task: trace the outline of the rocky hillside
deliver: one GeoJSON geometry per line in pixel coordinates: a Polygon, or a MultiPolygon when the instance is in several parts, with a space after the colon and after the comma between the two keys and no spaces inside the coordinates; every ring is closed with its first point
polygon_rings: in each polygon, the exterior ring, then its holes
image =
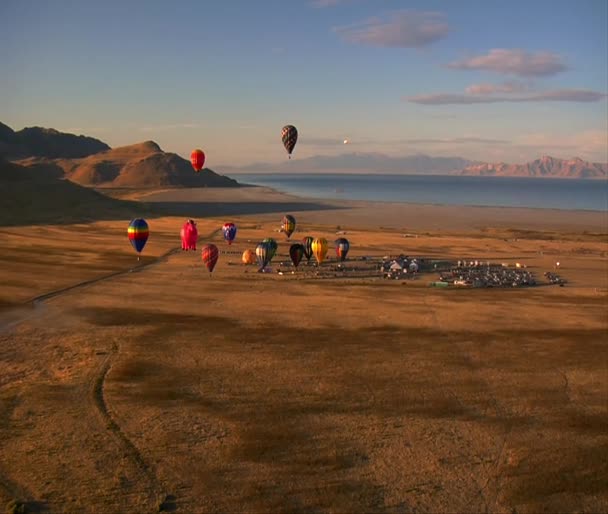
{"type": "Polygon", "coordinates": [[[0,226],[39,224],[74,223],[105,219],[128,219],[151,212],[149,207],[138,202],[124,201],[110,198],[89,188],[81,186],[62,178],[62,170],[52,163],[48,164],[39,163],[26,167],[0,159],[0,222],[0,226]]]}
{"type": "Polygon", "coordinates": [[[59,158],[81,158],[110,149],[108,145],[92,137],[63,133],[56,130],[38,127],[29,127],[15,132],[7,125],[0,123],[0,155],[7,159],[18,159],[30,157],[59,158]]]}
{"type": "Polygon", "coordinates": [[[523,164],[489,163],[471,165],[464,168],[459,174],[464,175],[487,176],[522,177],[540,177],[592,179],[604,179],[608,177],[608,163],[593,163],[585,161],[579,158],[575,158],[567,160],[548,156],[544,156],[531,162],[523,164]]]}
{"type": "Polygon", "coordinates": [[[165,152],[153,141],[146,142],[112,149],[107,144],[94,138],[64,133],[51,129],[36,127],[23,129],[16,132],[7,125],[0,123],[0,158],[16,162],[26,167],[35,167],[43,172],[51,172],[56,176],[57,169],[70,181],[86,186],[148,188],[146,187],[239,187],[239,182],[216,173],[210,169],[204,169],[199,173],[195,173],[189,161],[173,153],[165,152]]]}
{"type": "Polygon", "coordinates": [[[81,185],[101,187],[160,187],[165,186],[182,187],[238,187],[238,183],[234,180],[216,173],[210,169],[204,169],[199,173],[195,173],[189,161],[173,153],[163,152],[159,146],[152,140],[138,144],[112,149],[80,159],[62,159],[55,162],[64,170],[66,178],[81,185]]]}

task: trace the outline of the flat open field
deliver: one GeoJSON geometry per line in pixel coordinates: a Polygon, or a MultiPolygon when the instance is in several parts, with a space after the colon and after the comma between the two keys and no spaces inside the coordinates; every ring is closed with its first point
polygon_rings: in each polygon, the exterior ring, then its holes
{"type": "Polygon", "coordinates": [[[139,265],[126,237],[127,219],[79,225],[0,227],[0,501],[23,501],[31,511],[59,513],[236,512],[478,512],[515,513],[608,511],[608,260],[604,214],[555,212],[487,209],[482,220],[477,209],[363,204],[337,209],[264,192],[241,191],[223,199],[221,192],[206,192],[208,205],[163,193],[147,200],[182,205],[183,215],[198,216],[199,246],[213,241],[222,251],[215,272],[209,274],[197,253],[176,251],[183,217],[148,218],[151,234],[139,265]],[[240,265],[240,254],[267,236],[279,241],[277,261],[286,261],[287,239],[276,231],[285,212],[295,215],[300,229],[291,239],[312,235],[334,241],[338,224],[351,242],[351,257],[397,254],[456,260],[466,258],[524,264],[540,278],[560,260],[566,287],[547,285],[527,289],[451,290],[428,288],[434,273],[409,281],[346,278],[320,279],[305,271],[285,275],[256,273],[256,267],[240,265]],[[235,244],[227,246],[218,230],[224,221],[234,221],[239,228],[235,244]],[[31,303],[29,299],[84,282],[83,286],[31,303]],[[394,212],[410,212],[396,226],[394,212]],[[222,210],[213,216],[213,202],[222,210]]]}

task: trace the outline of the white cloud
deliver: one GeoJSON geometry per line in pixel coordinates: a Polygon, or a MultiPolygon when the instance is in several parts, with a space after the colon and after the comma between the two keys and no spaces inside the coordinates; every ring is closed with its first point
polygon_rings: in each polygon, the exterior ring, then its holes
{"type": "Polygon", "coordinates": [[[472,84],[465,89],[466,93],[474,95],[489,95],[499,93],[521,93],[530,90],[530,85],[522,82],[514,81],[510,81],[499,84],[490,84],[486,83],[476,84],[472,84]]]}
{"type": "Polygon", "coordinates": [[[546,51],[533,53],[520,49],[492,49],[486,54],[456,61],[448,64],[448,67],[455,69],[472,70],[484,70],[504,74],[511,74],[521,76],[545,76],[554,75],[567,69],[561,57],[554,53],[546,51]]]}
{"type": "Polygon", "coordinates": [[[424,12],[412,10],[404,10],[391,13],[387,18],[374,18],[358,24],[344,27],[336,27],[332,29],[345,40],[354,43],[384,47],[420,48],[431,44],[441,39],[447,35],[449,28],[444,15],[436,12],[424,12]]]}
{"type": "Polygon", "coordinates": [[[596,102],[600,101],[608,96],[604,93],[589,90],[579,89],[564,89],[560,90],[551,90],[523,96],[497,96],[474,94],[460,94],[442,93],[423,95],[419,95],[406,98],[409,102],[426,105],[474,104],[528,102],[596,102]]]}

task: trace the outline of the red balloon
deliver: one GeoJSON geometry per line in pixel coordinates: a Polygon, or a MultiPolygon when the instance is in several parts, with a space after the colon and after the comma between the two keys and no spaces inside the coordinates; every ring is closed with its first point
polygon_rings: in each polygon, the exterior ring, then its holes
{"type": "Polygon", "coordinates": [[[205,160],[205,155],[203,151],[199,149],[194,149],[191,154],[191,163],[195,171],[198,172],[203,168],[205,160]]]}
{"type": "Polygon", "coordinates": [[[202,259],[210,273],[212,272],[218,260],[219,254],[218,248],[213,244],[206,244],[202,249],[202,259]]]}

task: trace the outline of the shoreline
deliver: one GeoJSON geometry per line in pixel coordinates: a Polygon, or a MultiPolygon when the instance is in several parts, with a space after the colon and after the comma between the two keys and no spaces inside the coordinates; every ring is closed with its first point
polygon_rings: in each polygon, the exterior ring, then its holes
{"type": "Polygon", "coordinates": [[[331,225],[350,225],[361,228],[386,227],[405,227],[409,230],[483,230],[490,227],[564,232],[579,231],[598,234],[608,234],[608,212],[593,210],[570,210],[550,208],[480,206],[397,202],[393,201],[341,200],[314,198],[285,193],[267,186],[247,185],[241,188],[168,188],[135,194],[138,200],[151,204],[161,204],[170,209],[190,207],[194,215],[213,216],[216,209],[218,216],[258,217],[261,221],[273,218],[279,213],[296,212],[309,223],[331,225]],[[332,213],[328,220],[328,210],[332,213]]]}

